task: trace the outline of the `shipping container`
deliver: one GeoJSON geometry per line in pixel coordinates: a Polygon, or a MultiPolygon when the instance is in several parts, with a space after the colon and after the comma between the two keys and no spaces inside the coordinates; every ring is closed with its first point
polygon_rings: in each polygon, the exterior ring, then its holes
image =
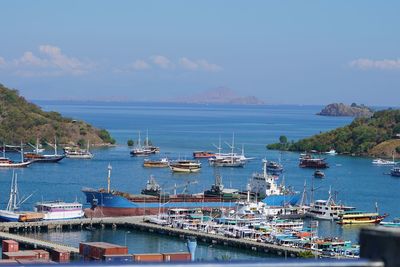
{"type": "Polygon", "coordinates": [[[121,255],[128,254],[128,249],[126,246],[122,246],[103,242],[91,242],[87,243],[80,243],[80,254],[85,257],[89,257],[95,259],[101,259],[105,255],[121,255]]]}
{"type": "Polygon", "coordinates": [[[15,260],[7,259],[0,259],[0,265],[8,265],[6,266],[11,265],[15,265],[19,263],[15,260]]]}
{"type": "Polygon", "coordinates": [[[174,253],[163,253],[163,261],[169,262],[186,261],[191,261],[191,254],[187,252],[178,252],[174,253]]]}
{"type": "Polygon", "coordinates": [[[159,253],[151,253],[147,254],[133,254],[133,260],[136,262],[162,262],[163,260],[163,255],[159,253]]]}
{"type": "Polygon", "coordinates": [[[28,222],[39,221],[43,219],[44,218],[44,214],[40,213],[30,212],[29,213],[21,214],[19,217],[19,221],[22,222],[28,222]]]}
{"type": "Polygon", "coordinates": [[[44,250],[31,250],[36,253],[37,253],[37,259],[44,260],[48,260],[50,259],[49,252],[44,250]]]}
{"type": "Polygon", "coordinates": [[[54,250],[51,251],[51,259],[56,262],[69,262],[70,260],[70,252],[67,251],[54,249],[54,250]]]}
{"type": "Polygon", "coordinates": [[[19,243],[13,240],[3,240],[2,243],[2,252],[18,252],[19,250],[19,243]]]}
{"type": "Polygon", "coordinates": [[[3,255],[3,259],[15,259],[13,260],[24,259],[32,260],[36,259],[37,255],[38,254],[32,251],[26,250],[27,251],[9,252],[4,252],[3,255]]]}
{"type": "Polygon", "coordinates": [[[104,255],[102,259],[103,259],[103,261],[110,263],[119,263],[132,262],[133,260],[133,256],[130,254],[125,254],[123,255],[104,255]]]}
{"type": "Polygon", "coordinates": [[[20,264],[27,265],[44,265],[55,264],[57,263],[47,260],[42,260],[38,259],[30,260],[23,259],[20,259],[16,261],[20,264]]]}

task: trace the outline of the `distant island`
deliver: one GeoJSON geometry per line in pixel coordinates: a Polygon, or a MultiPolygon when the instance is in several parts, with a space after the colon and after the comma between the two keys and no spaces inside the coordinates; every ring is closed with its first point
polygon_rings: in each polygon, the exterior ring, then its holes
{"type": "Polygon", "coordinates": [[[371,117],[373,114],[373,110],[370,108],[364,105],[358,105],[355,103],[350,104],[352,105],[348,105],[341,103],[334,103],[327,105],[321,112],[317,113],[317,115],[328,116],[339,116],[360,117],[371,117]]]}
{"type": "Polygon", "coordinates": [[[375,112],[371,118],[356,118],[351,124],[323,133],[315,135],[309,138],[302,139],[296,142],[293,141],[289,142],[285,136],[281,136],[278,143],[266,145],[268,149],[284,150],[289,151],[310,151],[314,150],[318,152],[325,152],[333,149],[340,154],[347,154],[359,156],[371,156],[391,158],[393,156],[400,159],[400,109],[395,110],[389,109],[375,112]]]}
{"type": "Polygon", "coordinates": [[[220,87],[221,88],[210,89],[188,97],[181,97],[173,100],[173,102],[183,103],[206,104],[227,104],[248,105],[261,105],[266,103],[254,96],[240,96],[233,90],[228,88],[220,87]]]}
{"type": "Polygon", "coordinates": [[[35,144],[38,137],[41,143],[54,143],[54,138],[57,137],[57,142],[63,144],[85,144],[89,141],[91,145],[101,146],[114,144],[115,142],[106,129],[98,129],[82,121],[64,117],[60,114],[56,112],[45,112],[38,106],[25,100],[17,90],[10,89],[0,84],[0,143],[19,145],[22,142],[35,144]]]}

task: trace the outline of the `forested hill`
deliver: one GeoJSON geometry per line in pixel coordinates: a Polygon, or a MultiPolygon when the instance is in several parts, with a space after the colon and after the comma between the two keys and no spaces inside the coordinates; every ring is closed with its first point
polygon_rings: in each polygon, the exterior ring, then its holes
{"type": "Polygon", "coordinates": [[[60,114],[56,112],[46,112],[36,105],[27,101],[15,90],[10,89],[0,84],[0,142],[8,144],[20,144],[20,142],[26,143],[28,142],[35,143],[38,137],[42,143],[46,142],[53,143],[56,136],[59,143],[64,144],[72,143],[76,144],[89,142],[94,145],[108,145],[116,142],[105,129],[98,129],[82,121],[64,117],[60,114]]]}
{"type": "Polygon", "coordinates": [[[288,142],[286,138],[282,136],[279,143],[267,145],[267,148],[292,151],[308,151],[315,150],[321,152],[329,151],[331,149],[335,149],[339,154],[344,154],[392,157],[393,152],[396,157],[400,157],[400,110],[387,109],[389,110],[378,111],[370,118],[357,118],[349,125],[327,132],[312,136],[312,137],[300,140],[296,142],[288,142]]]}

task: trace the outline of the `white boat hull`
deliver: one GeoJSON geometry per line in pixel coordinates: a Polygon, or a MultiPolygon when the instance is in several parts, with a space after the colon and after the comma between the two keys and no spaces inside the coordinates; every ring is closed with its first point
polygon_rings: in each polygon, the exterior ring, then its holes
{"type": "Polygon", "coordinates": [[[0,210],[0,221],[5,222],[15,222],[19,221],[20,214],[18,213],[13,212],[5,210],[0,210]]]}

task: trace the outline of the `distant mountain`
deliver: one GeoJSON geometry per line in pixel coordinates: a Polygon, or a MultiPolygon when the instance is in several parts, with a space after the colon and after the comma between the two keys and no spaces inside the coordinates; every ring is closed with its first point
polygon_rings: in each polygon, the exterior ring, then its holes
{"type": "Polygon", "coordinates": [[[50,143],[54,141],[55,135],[59,143],[64,144],[72,143],[76,144],[89,141],[91,145],[109,145],[116,142],[105,129],[98,129],[82,121],[64,117],[60,114],[56,112],[45,112],[38,106],[25,100],[22,96],[20,96],[17,90],[10,89],[0,84],[0,144],[20,144],[20,142],[25,142],[35,143],[38,137],[43,144],[46,141],[50,143]]]}
{"type": "Polygon", "coordinates": [[[175,102],[187,103],[206,104],[228,104],[251,105],[261,105],[266,103],[254,96],[241,96],[231,89],[227,88],[215,88],[217,89],[212,89],[204,91],[194,95],[186,97],[183,97],[175,99],[175,102]]]}
{"type": "Polygon", "coordinates": [[[339,116],[360,117],[371,117],[373,114],[373,110],[370,108],[364,105],[358,105],[355,103],[348,105],[341,103],[334,103],[327,105],[321,112],[317,113],[317,115],[328,116],[339,116]]]}

